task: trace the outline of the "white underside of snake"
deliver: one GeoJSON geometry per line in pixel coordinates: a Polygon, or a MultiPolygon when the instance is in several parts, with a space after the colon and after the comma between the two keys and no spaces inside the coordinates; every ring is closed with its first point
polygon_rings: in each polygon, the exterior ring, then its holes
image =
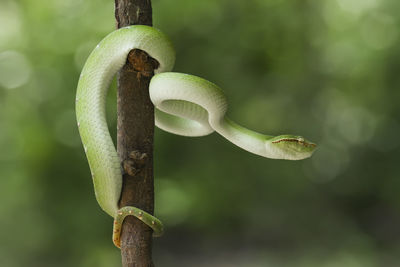
{"type": "Polygon", "coordinates": [[[207,135],[215,131],[231,142],[245,150],[264,157],[275,159],[300,160],[311,156],[317,145],[307,141],[302,136],[286,135],[274,136],[264,135],[245,128],[233,122],[225,116],[228,106],[226,98],[220,88],[207,80],[191,75],[171,72],[175,59],[175,53],[172,45],[168,38],[161,32],[153,27],[138,25],[122,28],[111,33],[100,42],[90,55],[81,73],[78,85],[76,100],[76,114],[79,130],[91,171],[97,200],[102,209],[114,218],[113,243],[120,248],[120,232],[124,218],[129,215],[135,216],[153,229],[155,235],[161,235],[163,231],[162,223],[158,219],[147,213],[134,207],[124,207],[119,210],[118,203],[121,193],[122,181],[121,164],[107,126],[105,108],[107,92],[111,81],[116,72],[125,64],[128,53],[133,49],[139,49],[146,52],[159,63],[149,87],[151,100],[156,107],[155,118],[155,123],[159,128],[172,133],[185,136],[202,136],[207,135]]]}

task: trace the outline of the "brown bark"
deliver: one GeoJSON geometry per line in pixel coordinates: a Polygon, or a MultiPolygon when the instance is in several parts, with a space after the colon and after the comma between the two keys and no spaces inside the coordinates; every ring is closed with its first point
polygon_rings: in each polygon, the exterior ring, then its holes
{"type": "MultiPolygon", "coordinates": [[[[124,171],[122,192],[120,202],[120,207],[127,206],[134,206],[153,214],[154,206],[153,161],[154,110],[153,106],[150,100],[148,87],[151,78],[158,63],[143,51],[135,49],[129,53],[126,64],[118,73],[118,86],[117,101],[118,115],[117,148],[124,171]]],[[[121,246],[122,266],[127,267],[145,267],[154,266],[152,262],[152,230],[133,216],[128,216],[123,224],[121,238],[121,246]]],[[[152,9],[150,0],[115,0],[115,15],[118,28],[135,24],[152,25],[152,9]]]]}

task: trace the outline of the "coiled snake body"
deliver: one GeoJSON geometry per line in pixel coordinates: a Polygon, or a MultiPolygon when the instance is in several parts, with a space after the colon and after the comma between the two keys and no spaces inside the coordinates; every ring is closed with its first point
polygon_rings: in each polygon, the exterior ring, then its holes
{"type": "Polygon", "coordinates": [[[152,228],[155,236],[163,234],[163,225],[157,218],[135,207],[128,207],[118,208],[118,202],[121,194],[122,180],[120,161],[108,130],[105,113],[105,104],[108,88],[113,77],[120,68],[125,64],[128,53],[133,49],[140,49],[145,51],[159,63],[149,87],[151,100],[156,107],[155,118],[156,125],[163,130],[179,135],[190,136],[201,136],[209,134],[215,131],[236,145],[250,152],[264,157],[276,159],[299,160],[312,156],[316,144],[306,141],[303,137],[291,135],[269,136],[255,132],[238,125],[225,116],[228,106],[225,96],[219,87],[204,79],[191,75],[171,72],[175,59],[175,53],[172,45],[168,38],[158,30],[152,27],[140,25],[136,25],[119,29],[111,33],[100,42],[87,59],[79,80],[76,98],[76,114],[79,131],[86,155],[90,166],[97,200],[102,209],[114,218],[113,243],[120,248],[120,233],[123,220],[126,216],[131,215],[136,217],[152,228]]]}

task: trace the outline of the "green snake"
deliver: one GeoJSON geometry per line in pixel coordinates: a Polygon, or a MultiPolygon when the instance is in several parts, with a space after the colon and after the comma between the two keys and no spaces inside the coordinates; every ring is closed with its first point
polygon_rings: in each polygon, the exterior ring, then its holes
{"type": "Polygon", "coordinates": [[[153,229],[153,235],[157,236],[163,234],[163,225],[158,219],[146,212],[134,207],[124,207],[119,209],[118,204],[122,186],[122,171],[120,161],[109,132],[106,120],[106,96],[111,80],[118,70],[125,64],[129,51],[133,49],[139,49],[147,52],[150,56],[158,61],[159,65],[149,85],[150,98],[155,106],[155,123],[157,127],[172,133],[185,136],[202,136],[207,135],[215,131],[231,142],[245,150],[264,157],[275,159],[298,160],[310,157],[317,146],[300,136],[290,135],[271,136],[261,134],[245,128],[237,124],[225,116],[228,106],[226,98],[220,88],[207,80],[191,75],[171,72],[175,61],[175,52],[169,39],[160,31],[150,26],[136,25],[119,29],[111,33],[102,40],[92,52],[85,63],[78,83],[76,99],[76,117],[80,135],[89,164],[93,180],[96,198],[101,208],[107,213],[114,218],[113,241],[116,246],[120,248],[120,234],[123,221],[126,216],[130,215],[134,216],[153,229]]]}

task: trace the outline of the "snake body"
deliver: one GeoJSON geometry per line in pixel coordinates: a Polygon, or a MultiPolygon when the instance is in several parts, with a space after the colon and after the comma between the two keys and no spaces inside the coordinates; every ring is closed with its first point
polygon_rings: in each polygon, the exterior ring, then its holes
{"type": "Polygon", "coordinates": [[[225,116],[228,106],[226,98],[218,86],[204,79],[191,75],[171,72],[175,59],[175,53],[172,45],[167,36],[153,27],[140,25],[136,25],[119,29],[111,33],[102,40],[92,52],[84,65],[78,84],[76,99],[76,114],[79,131],[89,164],[93,180],[96,198],[101,208],[107,213],[114,218],[113,242],[116,246],[120,248],[120,232],[124,218],[129,215],[135,216],[153,229],[153,235],[161,235],[163,231],[163,224],[152,215],[134,207],[124,207],[119,209],[118,204],[122,186],[122,175],[120,161],[113,143],[107,126],[105,108],[107,92],[111,81],[116,72],[125,64],[128,53],[133,49],[140,49],[145,51],[159,63],[149,87],[151,100],[156,107],[155,116],[155,122],[158,127],[164,130],[175,134],[187,136],[204,136],[215,131],[236,145],[250,152],[264,157],[276,159],[300,160],[311,156],[316,146],[300,136],[290,135],[271,136],[258,133],[245,128],[237,124],[225,116]]]}

